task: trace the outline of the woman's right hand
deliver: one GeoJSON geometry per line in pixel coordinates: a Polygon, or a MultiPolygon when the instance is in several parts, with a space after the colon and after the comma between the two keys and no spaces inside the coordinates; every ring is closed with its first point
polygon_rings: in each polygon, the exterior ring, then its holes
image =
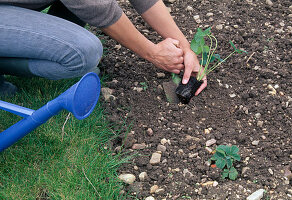
{"type": "Polygon", "coordinates": [[[150,56],[147,60],[153,63],[157,67],[166,71],[171,72],[178,74],[180,73],[180,71],[184,69],[184,63],[183,65],[184,60],[183,56],[184,56],[183,50],[179,47],[179,41],[174,39],[168,38],[161,42],[155,45],[155,46],[150,56]]]}

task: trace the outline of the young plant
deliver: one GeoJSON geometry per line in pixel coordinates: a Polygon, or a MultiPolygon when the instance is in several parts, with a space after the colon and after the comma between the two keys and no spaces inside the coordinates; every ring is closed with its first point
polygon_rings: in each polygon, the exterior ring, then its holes
{"type": "Polygon", "coordinates": [[[142,87],[145,92],[148,88],[148,86],[146,82],[140,82],[140,84],[142,87]]]}
{"type": "Polygon", "coordinates": [[[239,150],[237,146],[232,145],[232,146],[223,145],[219,145],[216,149],[214,154],[213,155],[210,160],[212,163],[212,161],[215,162],[215,165],[222,170],[222,178],[224,179],[228,177],[229,179],[234,180],[237,178],[238,174],[237,170],[235,169],[233,165],[234,161],[240,161],[240,156],[238,153],[239,150]]]}
{"type": "Polygon", "coordinates": [[[196,33],[193,38],[191,42],[191,48],[194,52],[196,54],[201,56],[200,66],[199,71],[196,77],[197,78],[191,77],[191,83],[185,85],[181,83],[180,84],[176,92],[179,98],[183,100],[184,102],[188,103],[190,99],[195,95],[193,94],[189,94],[185,92],[191,92],[195,91],[200,87],[203,82],[202,79],[219,66],[229,58],[233,55],[237,53],[241,54],[248,52],[236,48],[232,41],[229,42],[234,50],[225,58],[221,59],[219,54],[215,54],[218,44],[216,37],[211,33],[211,27],[203,31],[202,29],[198,28],[196,33]],[[208,46],[206,43],[205,38],[209,40],[208,46]],[[184,88],[193,88],[187,90],[184,88]]]}
{"type": "Polygon", "coordinates": [[[233,50],[226,58],[222,59],[221,59],[219,54],[215,54],[215,52],[218,46],[218,43],[216,38],[211,32],[211,27],[203,31],[202,29],[198,28],[196,33],[192,41],[191,42],[191,48],[197,55],[201,55],[200,68],[199,72],[196,77],[198,81],[200,81],[212,71],[219,66],[234,54],[239,53],[239,54],[246,53],[248,52],[236,48],[232,41],[229,41],[230,45],[232,46],[233,50]],[[209,45],[206,44],[205,38],[209,39],[209,45]],[[214,62],[216,63],[212,64],[210,64],[214,62]]]}

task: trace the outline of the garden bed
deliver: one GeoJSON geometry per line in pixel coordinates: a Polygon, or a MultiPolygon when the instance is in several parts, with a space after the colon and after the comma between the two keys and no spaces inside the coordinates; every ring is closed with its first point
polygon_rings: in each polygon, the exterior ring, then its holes
{"type": "MultiPolygon", "coordinates": [[[[129,187],[125,187],[125,191],[130,190],[140,199],[150,196],[161,199],[244,199],[252,193],[259,189],[266,189],[265,199],[292,199],[291,183],[284,177],[284,171],[292,168],[292,147],[291,143],[292,133],[291,129],[292,123],[292,71],[291,4],[290,0],[273,1],[273,6],[262,0],[222,1],[194,1],[178,0],[171,3],[164,1],[171,10],[171,14],[185,35],[191,40],[197,27],[206,28],[211,26],[213,34],[217,37],[219,43],[218,52],[223,56],[228,55],[232,49],[227,41],[232,40],[237,46],[247,51],[249,55],[238,55],[234,56],[208,76],[208,87],[198,96],[193,98],[188,105],[168,103],[162,87],[163,83],[171,80],[171,75],[156,68],[151,64],[135,55],[112,40],[106,40],[105,46],[109,49],[102,62],[101,70],[109,76],[106,86],[114,90],[110,101],[104,102],[110,120],[133,125],[126,140],[118,139],[113,142],[113,148],[119,149],[123,142],[123,151],[131,151],[140,155],[120,169],[120,173],[128,173],[136,175],[136,181],[129,187]],[[235,166],[239,173],[238,178],[234,181],[221,179],[221,172],[216,168],[210,167],[208,161],[212,155],[208,151],[215,150],[217,145],[228,144],[238,146],[240,150],[241,162],[236,162],[235,166]],[[150,164],[151,155],[157,151],[157,146],[160,150],[161,158],[157,164],[150,164]],[[142,181],[138,179],[140,172],[146,172],[148,176],[142,181]],[[150,188],[156,184],[159,189],[150,195],[150,188]],[[206,149],[206,142],[212,139],[216,142],[206,149]]],[[[158,42],[162,40],[135,12],[125,0],[119,2],[138,29],[154,42],[158,42]]]]}

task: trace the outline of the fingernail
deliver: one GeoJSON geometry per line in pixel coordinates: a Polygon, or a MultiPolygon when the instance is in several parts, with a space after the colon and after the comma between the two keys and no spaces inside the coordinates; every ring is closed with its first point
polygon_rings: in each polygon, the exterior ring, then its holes
{"type": "Polygon", "coordinates": [[[188,80],[187,79],[183,79],[182,83],[185,84],[187,84],[188,80]]]}

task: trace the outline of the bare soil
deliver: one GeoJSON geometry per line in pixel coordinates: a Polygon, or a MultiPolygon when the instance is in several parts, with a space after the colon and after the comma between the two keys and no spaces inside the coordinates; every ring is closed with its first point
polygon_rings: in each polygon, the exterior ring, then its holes
{"type": "MultiPolygon", "coordinates": [[[[113,89],[115,98],[104,102],[110,120],[124,124],[131,125],[131,132],[126,139],[116,139],[113,143],[113,148],[117,150],[123,144],[123,151],[129,151],[140,154],[129,163],[122,166],[119,173],[130,173],[136,175],[136,182],[130,187],[125,185],[125,191],[140,199],[152,196],[156,199],[244,199],[259,188],[267,190],[263,199],[292,199],[291,184],[284,175],[284,170],[291,170],[292,164],[292,147],[291,143],[292,109],[292,39],[291,0],[272,0],[273,5],[268,5],[264,0],[178,0],[173,3],[165,2],[171,10],[171,15],[190,41],[197,27],[205,28],[212,27],[213,34],[217,37],[219,44],[218,53],[223,57],[229,54],[232,50],[229,44],[229,40],[233,41],[237,46],[247,51],[249,55],[236,55],[208,76],[208,87],[198,96],[193,98],[188,105],[168,103],[162,87],[163,82],[172,80],[170,74],[162,71],[110,39],[104,40],[107,51],[101,65],[102,72],[108,76],[106,87],[113,89]],[[239,146],[241,161],[234,164],[239,172],[238,180],[233,181],[221,178],[220,170],[209,166],[208,160],[212,155],[206,149],[206,140],[215,139],[217,143],[209,147],[214,151],[217,145],[226,144],[239,146]],[[164,137],[167,142],[165,151],[161,152],[161,161],[154,166],[149,163],[152,154],[157,151],[157,147],[164,137]],[[145,143],[146,147],[139,150],[133,149],[131,145],[145,143]],[[141,172],[147,172],[148,176],[145,181],[140,181],[138,177],[141,172]],[[150,195],[150,188],[156,184],[161,190],[150,195]],[[201,23],[197,23],[192,16],[199,15],[201,23]],[[156,73],[165,73],[163,78],[156,73]]],[[[152,41],[157,43],[162,40],[142,19],[132,8],[127,1],[119,1],[128,16],[142,33],[152,41]]]]}

